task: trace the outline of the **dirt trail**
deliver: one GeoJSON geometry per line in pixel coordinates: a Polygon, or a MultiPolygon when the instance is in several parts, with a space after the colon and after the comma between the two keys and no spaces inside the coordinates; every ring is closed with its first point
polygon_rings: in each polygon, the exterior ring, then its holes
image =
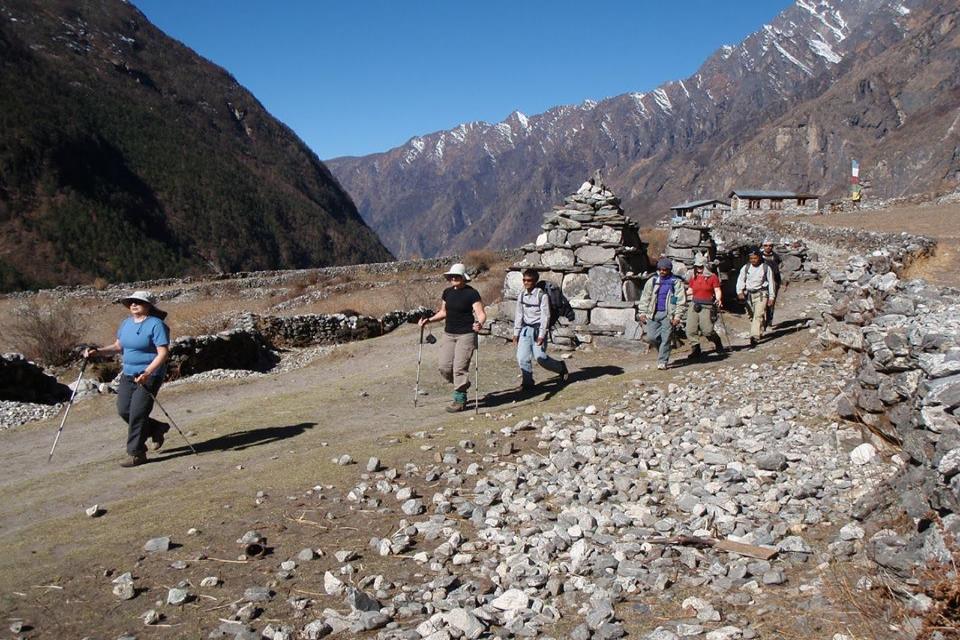
{"type": "MultiPolygon", "coordinates": [[[[480,415],[444,413],[449,394],[435,370],[436,347],[426,347],[420,387],[428,392],[415,409],[412,404],[416,365],[416,327],[406,326],[383,338],[341,346],[304,369],[288,373],[226,382],[186,384],[162,390],[160,399],[202,453],[194,457],[172,429],[166,446],[142,468],[120,469],[126,432],[108,396],[87,401],[74,407],[52,464],[45,462],[59,419],[0,432],[0,491],[4,496],[0,514],[0,611],[20,602],[10,593],[23,593],[33,585],[70,580],[116,562],[119,553],[127,557],[153,535],[181,535],[190,527],[227,530],[233,536],[262,517],[253,504],[258,490],[278,500],[318,484],[336,485],[347,475],[355,482],[357,467],[338,467],[330,459],[347,452],[363,466],[369,456],[377,455],[388,465],[429,462],[434,454],[424,450],[464,438],[475,438],[532,415],[619,398],[633,382],[682,381],[685,377],[708,375],[712,362],[685,363],[686,348],[676,354],[679,366],[657,372],[654,354],[637,355],[611,349],[576,353],[570,361],[571,382],[563,388],[548,382],[533,396],[521,395],[512,345],[485,337],[482,348],[481,389],[485,392],[480,415]],[[96,502],[108,510],[101,519],[84,517],[83,508],[96,502]],[[409,433],[431,431],[430,439],[408,439],[409,433]]],[[[810,340],[805,331],[796,331],[818,283],[792,284],[777,315],[782,327],[756,351],[737,347],[723,364],[749,363],[798,353],[810,340]]],[[[736,336],[746,329],[745,318],[726,315],[735,346],[747,341],[736,336]]],[[[538,370],[540,381],[550,375],[538,370]]]]}

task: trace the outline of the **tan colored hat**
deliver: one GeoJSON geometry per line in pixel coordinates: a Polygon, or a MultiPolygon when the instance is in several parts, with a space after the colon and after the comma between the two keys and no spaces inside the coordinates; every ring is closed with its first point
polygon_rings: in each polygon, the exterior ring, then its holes
{"type": "Polygon", "coordinates": [[[469,282],[471,279],[467,273],[465,265],[461,263],[454,263],[450,268],[443,276],[459,276],[463,278],[465,282],[469,282]]]}

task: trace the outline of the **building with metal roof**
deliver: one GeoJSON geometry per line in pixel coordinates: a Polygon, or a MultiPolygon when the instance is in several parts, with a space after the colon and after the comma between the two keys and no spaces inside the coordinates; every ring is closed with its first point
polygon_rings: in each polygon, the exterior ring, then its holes
{"type": "Polygon", "coordinates": [[[815,194],[799,192],[776,190],[742,189],[734,189],[729,194],[731,212],[770,211],[797,214],[815,214],[819,212],[819,196],[815,194]]]}

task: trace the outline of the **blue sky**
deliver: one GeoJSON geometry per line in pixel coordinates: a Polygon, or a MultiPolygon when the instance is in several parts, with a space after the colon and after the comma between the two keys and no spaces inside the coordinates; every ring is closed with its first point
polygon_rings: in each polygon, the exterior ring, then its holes
{"type": "Polygon", "coordinates": [[[788,0],[609,0],[477,1],[459,0],[277,0],[132,0],[152,22],[205,57],[227,69],[262,102],[271,113],[292,128],[323,160],[342,155],[364,155],[401,145],[411,137],[476,120],[499,122],[516,108],[530,116],[560,104],[573,104],[632,91],[647,91],[668,80],[688,77],[721,44],[735,44],[789,5],[788,0]]]}

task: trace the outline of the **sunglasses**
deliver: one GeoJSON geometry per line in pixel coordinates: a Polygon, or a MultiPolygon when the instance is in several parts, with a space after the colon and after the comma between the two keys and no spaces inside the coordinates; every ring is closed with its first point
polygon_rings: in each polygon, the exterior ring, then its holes
{"type": "Polygon", "coordinates": [[[459,280],[463,279],[462,276],[456,275],[449,275],[445,276],[447,280],[459,280]]]}
{"type": "Polygon", "coordinates": [[[536,281],[532,278],[523,278],[522,281],[525,282],[534,282],[536,281]]]}

